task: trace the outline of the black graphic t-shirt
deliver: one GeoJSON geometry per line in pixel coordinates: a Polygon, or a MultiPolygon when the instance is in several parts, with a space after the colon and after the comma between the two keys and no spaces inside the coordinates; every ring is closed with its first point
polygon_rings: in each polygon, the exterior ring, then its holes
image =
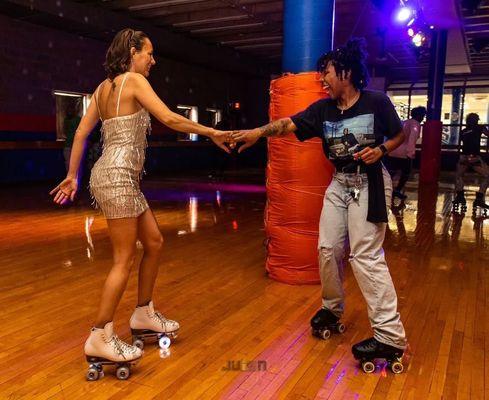
{"type": "Polygon", "coordinates": [[[295,133],[298,139],[302,141],[319,136],[322,140],[325,153],[335,166],[338,172],[356,172],[359,161],[354,161],[353,154],[368,146],[374,147],[384,142],[384,137],[390,138],[402,131],[402,124],[396,111],[391,101],[384,93],[364,90],[355,104],[350,108],[342,113],[337,107],[336,99],[322,99],[312,104],[305,110],[291,117],[297,128],[295,133]]]}
{"type": "Polygon", "coordinates": [[[480,155],[480,143],[482,134],[484,130],[483,125],[476,125],[478,126],[463,129],[460,134],[461,134],[461,139],[463,143],[462,148],[462,154],[467,155],[480,155]]]}
{"type": "Polygon", "coordinates": [[[367,221],[374,223],[387,222],[387,212],[382,171],[382,165],[380,161],[370,165],[366,165],[361,161],[353,160],[353,154],[360,151],[367,146],[374,147],[383,143],[385,137],[392,138],[402,131],[402,124],[391,101],[384,93],[364,90],[355,104],[350,108],[342,113],[337,107],[336,99],[322,99],[312,104],[305,110],[291,117],[297,128],[295,133],[298,139],[302,141],[315,137],[322,138],[324,152],[335,166],[338,172],[356,173],[359,165],[362,172],[367,173],[368,181],[368,208],[367,221]]]}

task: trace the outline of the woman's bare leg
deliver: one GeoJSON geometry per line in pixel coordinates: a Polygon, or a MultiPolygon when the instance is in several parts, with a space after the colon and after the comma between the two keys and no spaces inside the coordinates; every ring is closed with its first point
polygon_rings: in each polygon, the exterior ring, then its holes
{"type": "Polygon", "coordinates": [[[148,208],[142,215],[138,217],[138,234],[143,246],[144,252],[139,269],[138,298],[138,305],[142,306],[146,305],[151,301],[155,283],[157,277],[161,252],[163,244],[163,239],[152,211],[148,208]]]}
{"type": "Polygon", "coordinates": [[[113,248],[113,265],[105,282],[103,289],[95,326],[102,329],[106,323],[113,320],[114,315],[123,293],[126,287],[129,275],[135,256],[135,246],[137,237],[138,223],[137,218],[107,219],[109,233],[113,248]]]}

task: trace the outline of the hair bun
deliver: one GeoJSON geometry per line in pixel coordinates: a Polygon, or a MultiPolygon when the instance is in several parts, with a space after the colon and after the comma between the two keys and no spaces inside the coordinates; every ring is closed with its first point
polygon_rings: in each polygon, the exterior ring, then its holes
{"type": "Polygon", "coordinates": [[[345,47],[347,53],[347,57],[351,59],[365,60],[367,56],[366,47],[366,42],[364,38],[350,38],[346,44],[345,47]]]}
{"type": "Polygon", "coordinates": [[[108,79],[112,80],[117,76],[128,71],[131,63],[131,47],[135,47],[138,52],[143,48],[144,42],[148,37],[143,31],[136,31],[133,29],[127,28],[118,32],[115,36],[106,54],[106,60],[104,64],[108,79]]]}

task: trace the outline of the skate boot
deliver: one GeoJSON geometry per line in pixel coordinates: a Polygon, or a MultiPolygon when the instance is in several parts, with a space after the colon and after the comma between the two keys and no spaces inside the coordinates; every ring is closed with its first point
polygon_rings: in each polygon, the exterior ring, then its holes
{"type": "Polygon", "coordinates": [[[473,217],[476,218],[485,218],[489,217],[489,205],[485,203],[484,196],[484,194],[480,192],[477,192],[475,201],[473,203],[473,217]]]}
{"type": "Polygon", "coordinates": [[[154,310],[153,302],[151,301],[147,306],[137,307],[136,308],[130,320],[130,325],[133,338],[133,344],[141,349],[144,348],[145,339],[157,339],[160,348],[164,350],[169,348],[171,343],[171,338],[176,338],[180,327],[178,322],[167,319],[160,313],[154,310]]]}
{"type": "Polygon", "coordinates": [[[332,332],[342,333],[346,330],[345,325],[339,322],[339,318],[335,316],[332,312],[326,309],[322,308],[313,316],[310,322],[313,336],[315,336],[325,340],[329,338],[332,332]]]}
{"type": "Polygon", "coordinates": [[[387,362],[391,370],[396,374],[400,374],[404,369],[402,362],[402,358],[404,350],[382,343],[373,338],[369,338],[352,346],[352,351],[354,358],[360,361],[362,369],[366,373],[373,373],[376,367],[374,363],[375,359],[385,359],[387,362]]]}
{"type": "Polygon", "coordinates": [[[458,191],[455,198],[452,203],[453,203],[452,209],[455,214],[462,214],[466,212],[467,210],[466,200],[463,191],[458,191]]]}
{"type": "Polygon", "coordinates": [[[397,190],[393,190],[392,194],[394,198],[395,197],[399,198],[401,200],[405,200],[407,199],[407,195],[406,195],[399,190],[395,189],[397,190]]]}
{"type": "Polygon", "coordinates": [[[90,335],[85,343],[84,350],[89,367],[85,377],[89,381],[94,381],[103,377],[103,365],[116,365],[116,377],[121,380],[126,380],[130,375],[130,367],[135,364],[142,357],[142,350],[126,343],[117,337],[113,331],[113,322],[108,322],[103,329],[99,328],[92,328],[90,335]]]}

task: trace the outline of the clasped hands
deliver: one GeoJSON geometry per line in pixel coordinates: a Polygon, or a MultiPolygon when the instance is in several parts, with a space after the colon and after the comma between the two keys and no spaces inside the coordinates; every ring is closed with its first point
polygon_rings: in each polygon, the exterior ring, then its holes
{"type": "Polygon", "coordinates": [[[236,149],[238,143],[242,143],[237,149],[238,153],[240,153],[247,148],[253,145],[260,138],[261,134],[260,130],[256,129],[251,130],[246,130],[224,131],[214,130],[210,137],[211,139],[216,145],[229,154],[235,147],[236,149]]]}
{"type": "MultiPolygon", "coordinates": [[[[228,153],[237,146],[238,143],[243,143],[238,148],[238,153],[239,153],[256,143],[257,140],[261,137],[261,133],[260,129],[253,129],[251,130],[221,131],[215,131],[214,135],[211,138],[217,146],[218,146],[228,153]]],[[[381,159],[384,155],[382,151],[379,147],[367,147],[352,155],[354,159],[363,161],[365,164],[369,165],[374,163],[381,159]]]]}

